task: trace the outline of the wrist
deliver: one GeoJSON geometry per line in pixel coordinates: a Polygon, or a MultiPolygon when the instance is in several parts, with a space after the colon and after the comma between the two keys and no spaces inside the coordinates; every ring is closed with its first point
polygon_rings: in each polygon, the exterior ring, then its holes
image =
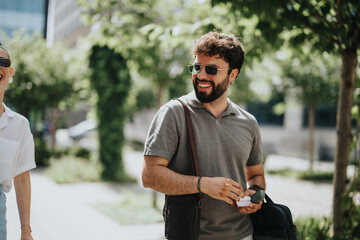
{"type": "Polygon", "coordinates": [[[201,174],[198,178],[197,185],[197,189],[199,194],[203,194],[201,190],[200,183],[201,185],[201,180],[203,176],[201,174]]]}
{"type": "Polygon", "coordinates": [[[265,190],[260,186],[255,184],[253,186],[252,184],[249,188],[249,189],[257,191],[261,190],[265,190]]]}
{"type": "Polygon", "coordinates": [[[31,233],[32,231],[31,227],[29,223],[23,223],[25,224],[21,224],[21,229],[22,233],[31,233]]]}
{"type": "Polygon", "coordinates": [[[206,184],[208,180],[208,177],[206,177],[202,176],[201,179],[199,186],[202,194],[206,194],[207,192],[206,188],[207,184],[206,184]]]}

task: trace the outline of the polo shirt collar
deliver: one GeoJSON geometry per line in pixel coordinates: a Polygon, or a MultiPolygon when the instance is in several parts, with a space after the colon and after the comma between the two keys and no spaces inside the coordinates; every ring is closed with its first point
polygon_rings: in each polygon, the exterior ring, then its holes
{"type": "MultiPolygon", "coordinates": [[[[201,108],[207,110],[205,106],[198,100],[196,96],[195,91],[191,91],[187,96],[187,104],[193,108],[201,108]]],[[[232,115],[237,115],[238,113],[239,112],[235,110],[234,103],[228,98],[227,97],[228,106],[226,110],[222,113],[220,117],[226,116],[231,114],[232,115]]]]}
{"type": "Polygon", "coordinates": [[[14,114],[14,112],[3,103],[2,103],[4,107],[5,110],[0,119],[0,129],[7,127],[9,122],[9,118],[13,118],[14,114]]]}

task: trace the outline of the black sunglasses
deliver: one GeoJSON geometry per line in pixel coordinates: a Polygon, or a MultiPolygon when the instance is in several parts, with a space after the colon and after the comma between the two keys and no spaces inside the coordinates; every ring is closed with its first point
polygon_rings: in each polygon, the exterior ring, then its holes
{"type": "Polygon", "coordinates": [[[11,66],[11,62],[10,59],[6,58],[4,58],[0,57],[0,67],[7,68],[11,66]]]}
{"type": "Polygon", "coordinates": [[[207,65],[195,64],[191,64],[193,65],[188,65],[189,71],[192,73],[199,73],[201,71],[201,67],[204,66],[205,66],[205,71],[207,75],[217,75],[218,70],[231,70],[230,68],[224,69],[219,68],[215,66],[207,65]]]}

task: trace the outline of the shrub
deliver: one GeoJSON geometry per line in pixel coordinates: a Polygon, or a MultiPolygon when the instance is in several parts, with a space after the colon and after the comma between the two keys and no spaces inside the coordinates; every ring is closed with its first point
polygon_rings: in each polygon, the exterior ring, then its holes
{"type": "Polygon", "coordinates": [[[300,217],[296,219],[295,224],[297,228],[297,239],[300,240],[326,240],[331,239],[330,236],[330,220],[327,218],[302,217],[301,217],[300,217]]]}
{"type": "Polygon", "coordinates": [[[131,83],[130,76],[127,66],[127,62],[122,55],[118,53],[106,46],[101,46],[95,45],[92,49],[89,60],[89,65],[92,71],[90,76],[91,82],[91,87],[98,93],[97,112],[98,123],[99,143],[99,158],[104,167],[101,175],[103,180],[116,181],[123,181],[128,179],[127,174],[125,173],[122,155],[122,148],[125,140],[123,130],[126,118],[129,116],[126,107],[126,103],[131,83]]]}
{"type": "Polygon", "coordinates": [[[79,148],[75,150],[75,154],[74,154],[76,157],[88,160],[91,158],[91,151],[85,148],[79,148]]]}
{"type": "Polygon", "coordinates": [[[48,148],[44,139],[40,137],[36,137],[34,140],[35,150],[35,159],[37,166],[48,166],[49,164],[49,160],[51,156],[51,153],[48,148]]]}
{"type": "Polygon", "coordinates": [[[333,172],[320,172],[310,171],[308,172],[304,172],[299,175],[299,178],[304,180],[317,181],[327,181],[331,182],[333,177],[333,172]]]}
{"type": "Polygon", "coordinates": [[[268,174],[279,175],[285,177],[289,177],[303,180],[314,181],[325,181],[332,182],[333,172],[312,171],[299,171],[286,168],[288,169],[275,170],[271,170],[267,171],[268,174]]]}
{"type": "Polygon", "coordinates": [[[50,161],[50,165],[46,171],[46,175],[57,183],[71,183],[82,182],[101,181],[101,174],[102,168],[101,164],[97,162],[93,162],[71,156],[66,156],[60,159],[56,159],[52,158],[50,161]]]}

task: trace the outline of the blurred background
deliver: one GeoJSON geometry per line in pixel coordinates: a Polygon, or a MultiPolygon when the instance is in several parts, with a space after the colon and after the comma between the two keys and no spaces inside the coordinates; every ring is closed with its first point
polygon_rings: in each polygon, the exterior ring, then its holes
{"type": "MultiPolygon", "coordinates": [[[[259,7],[257,1],[163,0],[91,0],[0,0],[0,41],[9,51],[15,71],[14,81],[6,90],[4,103],[28,118],[35,140],[37,169],[32,172],[33,197],[32,220],[35,239],[163,239],[163,226],[161,212],[164,196],[141,186],[142,151],[148,128],[157,109],[163,104],[192,90],[191,75],[186,68],[193,60],[192,50],[195,39],[212,30],[234,34],[242,40],[246,54],[245,63],[239,76],[230,89],[230,99],[254,115],[260,126],[269,196],[278,202],[288,205],[292,211],[298,227],[299,239],[329,239],[332,234],[333,199],[340,197],[345,203],[341,230],[346,239],[360,239],[360,219],[355,220],[350,216],[359,216],[358,138],[359,96],[359,61],[352,65],[354,85],[351,91],[349,117],[341,115],[337,118],[340,86],[346,79],[344,65],[351,65],[346,62],[346,53],[351,50],[358,60],[359,34],[352,38],[353,29],[359,29],[359,2],[349,1],[344,8],[326,1],[305,2],[287,1],[286,5],[266,3],[259,7]],[[351,129],[351,138],[346,144],[344,159],[336,159],[339,144],[337,122],[344,117],[351,129]],[[337,161],[343,163],[346,183],[340,186],[342,195],[334,194],[337,161]]],[[[9,195],[9,239],[18,239],[19,226],[13,190],[9,195]]]]}

